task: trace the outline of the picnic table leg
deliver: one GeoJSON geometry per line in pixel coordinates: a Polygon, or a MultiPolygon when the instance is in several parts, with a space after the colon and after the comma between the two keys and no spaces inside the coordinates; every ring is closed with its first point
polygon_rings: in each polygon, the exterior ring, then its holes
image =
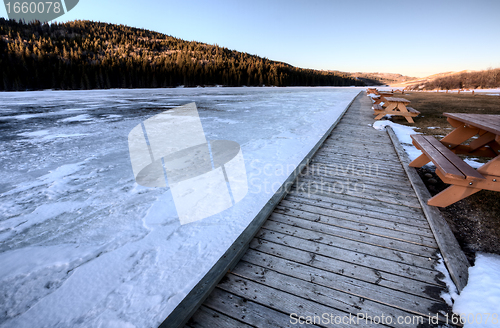
{"type": "Polygon", "coordinates": [[[442,143],[450,149],[452,149],[457,146],[461,144],[473,136],[479,133],[479,129],[475,128],[472,128],[462,125],[457,127],[440,141],[442,143]]]}
{"type": "Polygon", "coordinates": [[[497,156],[476,170],[483,175],[500,175],[500,156],[497,156]]]}
{"type": "MultiPolygon", "coordinates": [[[[398,110],[399,108],[400,112],[405,113],[409,113],[406,107],[403,103],[399,103],[398,106],[398,110]]],[[[414,122],[413,118],[409,116],[405,116],[406,120],[410,123],[414,123],[414,122]]]]}
{"type": "Polygon", "coordinates": [[[428,205],[440,207],[446,207],[483,189],[478,188],[474,188],[452,185],[446,189],[442,191],[430,199],[428,201],[428,205]]]}
{"type": "Polygon", "coordinates": [[[430,159],[424,154],[422,154],[411,162],[409,165],[411,167],[419,168],[425,165],[430,162],[430,159]]]}

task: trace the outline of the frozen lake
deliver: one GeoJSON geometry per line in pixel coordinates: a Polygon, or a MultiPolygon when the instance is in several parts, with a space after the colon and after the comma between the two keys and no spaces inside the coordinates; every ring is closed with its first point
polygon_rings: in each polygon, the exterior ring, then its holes
{"type": "Polygon", "coordinates": [[[0,167],[2,174],[0,182],[0,327],[151,327],[159,325],[229,247],[360,90],[355,88],[193,88],[189,89],[153,89],[0,93],[0,167]],[[130,160],[127,137],[133,128],[151,116],[190,102],[196,102],[205,135],[208,140],[224,139],[235,141],[241,145],[248,181],[248,193],[242,200],[223,212],[189,224],[180,224],[169,188],[150,188],[139,186],[135,181],[130,160]]]}

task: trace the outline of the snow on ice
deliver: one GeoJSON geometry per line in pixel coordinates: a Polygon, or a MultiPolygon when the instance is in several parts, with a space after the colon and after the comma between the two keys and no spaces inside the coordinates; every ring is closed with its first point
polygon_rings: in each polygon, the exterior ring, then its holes
{"type": "Polygon", "coordinates": [[[166,89],[71,91],[53,91],[2,93],[0,104],[0,121],[3,129],[0,146],[0,168],[2,172],[0,189],[0,327],[7,327],[147,327],[159,325],[222,255],[325,132],[360,90],[352,88],[179,88],[166,89]],[[131,129],[149,117],[192,101],[196,102],[207,140],[233,140],[241,145],[248,177],[249,191],[244,199],[226,211],[194,223],[180,226],[169,188],[145,188],[135,183],[128,152],[127,136],[131,129]]]}

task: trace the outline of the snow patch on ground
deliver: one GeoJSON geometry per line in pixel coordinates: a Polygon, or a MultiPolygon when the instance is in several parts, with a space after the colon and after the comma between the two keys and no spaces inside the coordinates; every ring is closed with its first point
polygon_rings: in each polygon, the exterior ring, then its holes
{"type": "Polygon", "coordinates": [[[476,169],[482,166],[483,165],[485,164],[483,163],[478,162],[473,159],[466,158],[465,160],[464,158],[464,162],[465,162],[472,167],[476,169]]]}
{"type": "Polygon", "coordinates": [[[475,322],[466,322],[464,328],[481,327],[500,327],[500,312],[500,256],[495,254],[477,253],[474,266],[469,268],[469,274],[468,283],[462,291],[460,295],[456,298],[453,307],[453,311],[458,314],[464,314],[462,318],[467,319],[471,313],[470,318],[475,317],[475,322]],[[483,315],[483,323],[479,324],[477,319],[479,319],[478,313],[483,315]],[[492,314],[496,314],[497,324],[492,323],[492,314]],[[484,323],[487,316],[484,313],[490,313],[488,323],[484,323]]]}

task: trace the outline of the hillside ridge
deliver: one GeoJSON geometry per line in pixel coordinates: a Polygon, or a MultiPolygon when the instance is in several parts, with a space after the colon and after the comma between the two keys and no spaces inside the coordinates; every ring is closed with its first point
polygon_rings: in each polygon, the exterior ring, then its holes
{"type": "Polygon", "coordinates": [[[146,88],[151,87],[200,86],[220,85],[229,86],[364,86],[362,81],[347,74],[300,68],[281,62],[201,42],[187,41],[157,32],[115,24],[78,20],[65,23],[43,24],[38,22],[26,23],[0,18],[0,90],[16,91],[23,90],[56,89],[146,88]]]}

